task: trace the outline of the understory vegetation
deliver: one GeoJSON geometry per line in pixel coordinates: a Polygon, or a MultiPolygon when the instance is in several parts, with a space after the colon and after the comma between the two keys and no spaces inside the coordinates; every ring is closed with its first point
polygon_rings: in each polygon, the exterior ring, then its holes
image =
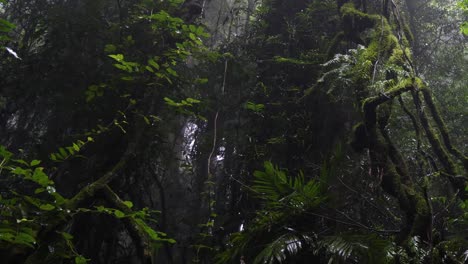
{"type": "Polygon", "coordinates": [[[468,1],[444,0],[216,0],[0,0],[0,258],[2,263],[217,263],[266,264],[290,263],[468,263],[468,21],[468,1]]]}

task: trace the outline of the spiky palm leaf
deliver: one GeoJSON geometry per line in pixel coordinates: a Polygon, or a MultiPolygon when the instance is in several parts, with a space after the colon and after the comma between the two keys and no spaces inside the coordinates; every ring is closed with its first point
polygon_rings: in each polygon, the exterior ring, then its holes
{"type": "Polygon", "coordinates": [[[252,264],[264,264],[285,263],[288,257],[296,255],[301,249],[309,247],[313,241],[312,237],[306,235],[302,235],[297,233],[293,233],[289,232],[281,235],[273,241],[265,246],[263,250],[257,255],[252,264]]]}
{"type": "Polygon", "coordinates": [[[244,231],[233,235],[231,239],[233,247],[219,257],[218,263],[227,263],[235,261],[234,259],[244,255],[252,257],[254,263],[284,263],[289,258],[295,255],[305,247],[310,247],[312,240],[312,235],[299,232],[295,230],[294,222],[303,216],[306,210],[311,210],[325,200],[320,182],[313,180],[306,181],[304,175],[301,173],[295,177],[288,177],[285,171],[281,170],[270,162],[265,162],[264,167],[264,171],[256,171],[254,174],[255,179],[252,188],[255,193],[264,201],[264,209],[258,211],[255,218],[246,227],[244,231]]]}
{"type": "Polygon", "coordinates": [[[264,167],[266,171],[255,171],[254,174],[255,179],[252,188],[266,203],[266,208],[277,209],[289,209],[302,210],[314,207],[318,205],[325,200],[325,196],[321,192],[321,184],[314,180],[312,180],[305,182],[304,175],[301,173],[295,177],[288,177],[284,171],[279,169],[270,162],[265,162],[264,167]]]}
{"type": "Polygon", "coordinates": [[[344,261],[351,261],[351,263],[391,263],[394,255],[394,244],[390,241],[381,238],[373,234],[367,235],[341,234],[322,239],[317,242],[317,246],[314,253],[318,254],[323,249],[329,257],[329,263],[341,263],[344,261]]]}

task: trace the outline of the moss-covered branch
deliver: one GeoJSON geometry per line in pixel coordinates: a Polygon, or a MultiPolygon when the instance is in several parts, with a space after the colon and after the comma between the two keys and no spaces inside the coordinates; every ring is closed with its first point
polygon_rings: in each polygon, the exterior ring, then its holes
{"type": "Polygon", "coordinates": [[[110,171],[105,174],[100,178],[94,182],[83,188],[73,197],[66,203],[65,207],[70,210],[76,210],[82,202],[92,197],[99,191],[106,187],[108,183],[110,183],[116,176],[125,166],[127,163],[129,158],[128,156],[124,156],[110,171]]]}
{"type": "MultiPolygon", "coordinates": [[[[29,264],[42,263],[49,254],[48,247],[52,245],[59,247],[62,239],[59,233],[60,230],[64,230],[68,223],[72,220],[70,216],[66,216],[60,217],[52,216],[48,222],[48,226],[38,234],[38,241],[43,241],[34,252],[26,259],[25,263],[29,264]]],[[[128,161],[130,156],[125,154],[120,161],[108,172],[94,182],[80,190],[75,196],[70,199],[64,204],[64,208],[70,211],[74,211],[78,210],[79,206],[89,199],[95,196],[96,193],[106,188],[108,183],[115,178],[118,173],[124,168],[128,161]]]]}
{"type": "MultiPolygon", "coordinates": [[[[141,228],[139,224],[134,217],[126,217],[122,219],[130,235],[137,246],[136,246],[142,261],[142,263],[152,263],[152,247],[146,233],[141,228]]],[[[120,198],[108,185],[104,185],[102,189],[106,199],[111,205],[113,207],[123,212],[128,215],[132,213],[130,209],[120,198]]]]}
{"type": "Polygon", "coordinates": [[[384,92],[377,96],[370,97],[364,100],[363,105],[364,112],[366,108],[371,108],[375,109],[376,108],[380,105],[387,102],[392,100],[398,96],[417,87],[418,87],[419,80],[410,78],[402,81],[396,85],[384,92]]]}
{"type": "Polygon", "coordinates": [[[400,237],[400,242],[404,241],[410,236],[419,236],[427,241],[430,235],[431,214],[427,203],[422,192],[415,187],[406,169],[406,164],[387,134],[382,129],[379,131],[377,125],[378,121],[377,112],[377,107],[381,104],[385,102],[378,98],[374,100],[367,100],[363,107],[365,118],[365,124],[369,139],[369,150],[372,166],[373,176],[381,178],[381,186],[386,192],[397,198],[400,207],[404,212],[406,216],[406,223],[403,227],[400,237]]]}
{"type": "Polygon", "coordinates": [[[452,144],[448,130],[445,124],[437,107],[434,102],[431,94],[428,88],[425,88],[421,90],[424,98],[424,101],[428,107],[441,135],[443,141],[445,146],[450,153],[459,159],[462,163],[466,171],[468,171],[468,157],[466,156],[452,144]]]}
{"type": "Polygon", "coordinates": [[[392,32],[392,28],[385,16],[367,14],[355,9],[352,4],[346,4],[341,8],[344,23],[348,23],[352,28],[345,31],[349,39],[358,43],[366,43],[366,48],[358,55],[357,62],[352,71],[357,88],[356,92],[363,96],[358,97],[364,117],[363,127],[367,137],[366,146],[369,150],[371,165],[371,175],[378,178],[384,191],[396,198],[406,217],[406,221],[400,234],[399,240],[402,244],[409,236],[420,236],[424,241],[429,241],[431,236],[431,222],[432,218],[430,209],[423,192],[411,179],[405,161],[393,143],[386,130],[386,126],[391,114],[391,104],[394,99],[404,93],[422,88],[422,82],[419,78],[413,77],[406,78],[400,81],[398,77],[392,75],[388,81],[398,83],[388,86],[384,91],[376,93],[371,87],[375,77],[375,68],[378,63],[393,66],[389,68],[405,69],[408,51],[403,48],[398,39],[392,32]],[[364,40],[360,37],[350,38],[351,34],[358,35],[368,28],[373,28],[370,40],[364,40]]]}
{"type": "Polygon", "coordinates": [[[459,190],[459,194],[460,198],[464,199],[468,199],[468,195],[465,190],[466,180],[463,176],[459,175],[456,164],[445,149],[442,144],[437,134],[434,130],[431,125],[428,117],[423,107],[419,92],[413,91],[412,94],[414,103],[418,112],[421,124],[425,132],[432,149],[442,165],[443,169],[442,173],[446,175],[454,187],[459,190]]]}

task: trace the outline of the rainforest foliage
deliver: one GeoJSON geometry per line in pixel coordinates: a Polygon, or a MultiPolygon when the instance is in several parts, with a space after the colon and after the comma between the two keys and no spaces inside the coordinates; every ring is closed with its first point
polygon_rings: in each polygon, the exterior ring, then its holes
{"type": "Polygon", "coordinates": [[[467,1],[417,0],[262,0],[69,0],[0,0],[0,258],[3,263],[310,263],[464,263],[468,262],[468,90],[467,1]]]}

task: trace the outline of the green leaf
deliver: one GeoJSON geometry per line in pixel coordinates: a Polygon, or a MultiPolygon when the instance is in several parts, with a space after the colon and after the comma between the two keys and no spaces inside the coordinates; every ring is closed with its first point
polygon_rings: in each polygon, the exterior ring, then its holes
{"type": "Polygon", "coordinates": [[[65,158],[69,155],[68,154],[64,148],[59,148],[59,152],[62,157],[65,158]]]}
{"type": "Polygon", "coordinates": [[[149,125],[150,125],[150,120],[145,116],[143,116],[143,118],[146,124],[149,125]]]}
{"type": "Polygon", "coordinates": [[[148,64],[155,68],[157,70],[161,69],[160,68],[159,64],[158,63],[157,64],[155,60],[151,59],[149,61],[148,59],[148,64]]]}
{"type": "Polygon", "coordinates": [[[11,152],[7,151],[7,150],[4,146],[0,145],[0,156],[1,156],[6,159],[8,160],[13,154],[11,152]]]}
{"type": "Polygon", "coordinates": [[[204,84],[208,83],[208,78],[199,78],[194,81],[198,84],[204,84]]]}
{"type": "Polygon", "coordinates": [[[135,219],[135,220],[139,227],[143,229],[143,230],[152,240],[156,241],[160,241],[161,239],[157,232],[147,225],[143,220],[139,219],[135,219]]]}
{"type": "Polygon", "coordinates": [[[12,160],[16,163],[21,164],[27,166],[29,166],[29,163],[25,161],[20,159],[15,159],[17,160],[12,160]]]}
{"type": "Polygon", "coordinates": [[[36,166],[40,164],[42,162],[39,160],[33,160],[32,162],[31,160],[30,166],[36,166]]]}
{"type": "Polygon", "coordinates": [[[2,19],[0,19],[0,30],[1,32],[5,32],[5,33],[10,31],[16,27],[15,25],[11,23],[6,20],[2,19]]]}
{"type": "Polygon", "coordinates": [[[54,192],[50,194],[55,198],[55,204],[60,205],[64,204],[67,200],[68,199],[66,199],[58,193],[57,192],[54,192]]]}
{"type": "Polygon", "coordinates": [[[195,34],[191,33],[189,33],[189,38],[195,41],[197,40],[197,36],[196,38],[195,34]]]}
{"type": "Polygon", "coordinates": [[[251,110],[252,111],[256,113],[259,113],[264,111],[265,107],[265,105],[263,104],[256,104],[252,102],[251,103],[250,101],[245,104],[245,109],[251,110]]]}
{"type": "Polygon", "coordinates": [[[62,236],[67,240],[72,240],[73,238],[74,237],[70,234],[66,232],[61,232],[62,236]]]}
{"type": "Polygon", "coordinates": [[[135,79],[133,77],[129,76],[128,76],[121,77],[122,80],[127,81],[132,81],[135,79]]]}
{"type": "Polygon", "coordinates": [[[36,194],[38,194],[43,192],[47,189],[43,188],[38,188],[33,192],[36,194]]]}
{"type": "Polygon", "coordinates": [[[154,70],[149,66],[145,66],[145,69],[152,73],[154,73],[154,70]]]}
{"type": "Polygon", "coordinates": [[[97,212],[107,212],[107,209],[103,206],[98,206],[95,208],[99,211],[97,212]]]}
{"type": "Polygon", "coordinates": [[[190,98],[188,98],[185,100],[189,103],[193,104],[197,104],[201,102],[201,101],[196,99],[190,98]]]}
{"type": "Polygon", "coordinates": [[[165,239],[165,241],[171,244],[175,244],[176,242],[176,240],[171,238],[167,239],[165,239]]]}
{"type": "Polygon", "coordinates": [[[80,256],[75,257],[75,264],[85,264],[87,263],[87,259],[80,255],[80,256]]]}
{"type": "Polygon", "coordinates": [[[44,204],[40,206],[40,209],[46,211],[50,211],[56,208],[54,207],[56,206],[54,206],[50,204],[44,204]]]}
{"type": "Polygon", "coordinates": [[[131,67],[127,66],[128,65],[118,64],[113,64],[113,66],[121,70],[128,72],[132,72],[132,71],[131,67]]]}
{"type": "Polygon", "coordinates": [[[115,210],[114,213],[114,215],[118,218],[122,218],[126,216],[124,212],[123,214],[123,212],[119,210],[115,210]]]}
{"type": "Polygon", "coordinates": [[[181,106],[179,105],[181,104],[177,103],[171,99],[167,97],[164,97],[164,100],[166,103],[167,104],[170,106],[177,106],[175,107],[181,106]]]}
{"type": "Polygon", "coordinates": [[[0,229],[0,241],[13,242],[15,237],[14,233],[15,231],[11,229],[0,229]]]}
{"type": "Polygon", "coordinates": [[[14,243],[24,245],[33,248],[36,241],[35,237],[28,233],[24,232],[19,232],[15,238],[14,243]]]}
{"type": "Polygon", "coordinates": [[[72,147],[66,147],[66,150],[69,150],[67,151],[71,154],[69,155],[74,155],[75,153],[75,149],[72,147]]]}
{"type": "Polygon", "coordinates": [[[43,168],[41,167],[35,169],[32,177],[31,180],[35,182],[44,187],[49,185],[53,183],[43,171],[43,168]]]}
{"type": "Polygon", "coordinates": [[[119,62],[122,62],[124,58],[124,55],[122,54],[112,54],[107,56],[109,56],[109,57],[119,62]]]}
{"type": "Polygon", "coordinates": [[[176,71],[171,68],[166,68],[166,71],[170,74],[175,77],[178,77],[178,75],[176,71]]]}
{"type": "Polygon", "coordinates": [[[468,36],[468,22],[464,22],[461,27],[461,31],[464,35],[468,36]]]}
{"type": "Polygon", "coordinates": [[[73,149],[76,151],[80,151],[80,147],[75,143],[73,143],[73,149]]]}
{"type": "Polygon", "coordinates": [[[15,167],[11,172],[14,174],[21,175],[25,175],[23,176],[29,175],[29,170],[26,170],[20,167],[15,167]]]}
{"type": "Polygon", "coordinates": [[[111,44],[107,44],[104,49],[105,52],[107,53],[111,53],[116,51],[117,49],[115,45],[111,44]]]}
{"type": "Polygon", "coordinates": [[[126,201],[122,202],[129,208],[132,208],[133,207],[133,203],[130,201],[126,201]]]}

